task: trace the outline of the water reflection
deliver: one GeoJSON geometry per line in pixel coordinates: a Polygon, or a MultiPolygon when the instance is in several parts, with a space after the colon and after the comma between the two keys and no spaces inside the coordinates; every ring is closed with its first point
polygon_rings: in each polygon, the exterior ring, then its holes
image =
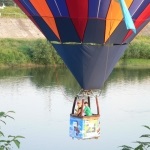
{"type": "Polygon", "coordinates": [[[145,82],[150,83],[150,69],[142,69],[134,68],[136,69],[132,68],[117,68],[115,69],[114,69],[112,73],[110,75],[103,87],[102,94],[102,96],[103,94],[104,96],[107,91],[107,90],[110,86],[114,86],[116,82],[117,83],[121,83],[125,85],[126,84],[131,83],[129,84],[139,83],[143,81],[147,81],[145,82]]]}
{"type": "MultiPolygon", "coordinates": [[[[64,67],[59,67],[61,68],[39,68],[19,69],[1,69],[0,72],[0,79],[4,79],[19,77],[29,77],[32,83],[38,88],[44,88],[48,87],[53,89],[55,86],[62,87],[64,90],[66,94],[76,95],[79,92],[80,88],[79,84],[77,82],[73,76],[68,69],[64,67]]],[[[115,69],[114,69],[110,76],[104,85],[102,93],[105,94],[105,93],[107,89],[109,85],[110,87],[110,83],[112,84],[118,82],[123,82],[121,81],[128,82],[132,83],[131,82],[135,83],[136,82],[140,82],[144,80],[150,81],[150,69],[140,69],[134,68],[136,69],[124,68],[117,68],[115,69]]]]}

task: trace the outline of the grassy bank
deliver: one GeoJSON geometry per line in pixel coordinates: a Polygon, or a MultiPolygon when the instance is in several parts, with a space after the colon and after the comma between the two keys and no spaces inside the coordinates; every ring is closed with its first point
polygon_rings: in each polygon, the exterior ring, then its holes
{"type": "Polygon", "coordinates": [[[3,8],[5,9],[0,9],[0,13],[1,17],[5,17],[6,19],[6,17],[11,18],[27,18],[27,17],[22,11],[19,7],[10,6],[8,7],[3,8]]]}
{"type": "Polygon", "coordinates": [[[150,68],[150,59],[144,59],[132,58],[130,59],[120,59],[116,66],[117,67],[130,67],[133,68],[131,67],[137,68],[135,67],[140,68],[150,68]]]}
{"type": "Polygon", "coordinates": [[[52,66],[57,65],[63,65],[63,63],[61,59],[57,54],[50,43],[45,40],[39,39],[41,40],[23,40],[15,39],[17,40],[11,39],[0,39],[0,46],[1,44],[0,51],[0,66],[27,66],[52,65],[52,66]]]}
{"type": "MultiPolygon", "coordinates": [[[[61,59],[57,54],[50,43],[45,40],[40,39],[36,40],[31,40],[21,39],[23,40],[17,39],[0,39],[0,67],[9,66],[31,66],[48,65],[53,66],[60,65],[64,65],[62,60],[61,59]]],[[[118,63],[117,66],[143,66],[150,67],[150,37],[137,37],[129,46],[125,53],[118,63]]]]}

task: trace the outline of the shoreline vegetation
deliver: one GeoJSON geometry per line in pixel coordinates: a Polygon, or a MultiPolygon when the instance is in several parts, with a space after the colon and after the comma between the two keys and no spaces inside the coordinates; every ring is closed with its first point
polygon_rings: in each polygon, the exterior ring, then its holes
{"type": "MultiPolygon", "coordinates": [[[[0,39],[0,68],[9,67],[43,67],[48,66],[46,67],[54,66],[52,67],[60,66],[64,66],[64,64],[62,60],[49,42],[45,39],[0,39]]],[[[150,37],[146,36],[137,36],[131,43],[117,64],[116,67],[139,67],[150,68],[150,37]]]]}

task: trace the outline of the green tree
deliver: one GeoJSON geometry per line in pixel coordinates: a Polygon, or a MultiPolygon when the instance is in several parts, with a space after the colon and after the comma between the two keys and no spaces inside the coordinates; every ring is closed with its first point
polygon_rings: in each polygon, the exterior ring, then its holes
{"type": "Polygon", "coordinates": [[[62,59],[61,60],[60,56],[58,56],[56,52],[52,46],[48,41],[44,40],[36,40],[32,46],[33,47],[31,47],[27,50],[26,51],[26,52],[30,57],[33,63],[45,65],[56,65],[63,64],[62,59]]]}

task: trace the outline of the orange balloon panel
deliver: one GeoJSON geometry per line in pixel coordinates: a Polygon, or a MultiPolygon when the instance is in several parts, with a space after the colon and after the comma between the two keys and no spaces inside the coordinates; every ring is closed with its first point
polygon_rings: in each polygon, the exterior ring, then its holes
{"type": "MultiPolygon", "coordinates": [[[[106,23],[105,38],[105,42],[107,41],[109,37],[117,27],[123,18],[122,12],[119,2],[116,0],[112,0],[110,5],[106,19],[106,23]]],[[[129,8],[133,1],[134,0],[125,0],[127,7],[129,8]]]]}
{"type": "Polygon", "coordinates": [[[41,16],[43,19],[55,34],[59,39],[60,39],[60,38],[57,28],[54,17],[52,13],[47,5],[46,1],[45,0],[31,0],[30,1],[37,11],[41,16]],[[41,1],[42,1],[42,5],[41,2],[41,1]]]}

